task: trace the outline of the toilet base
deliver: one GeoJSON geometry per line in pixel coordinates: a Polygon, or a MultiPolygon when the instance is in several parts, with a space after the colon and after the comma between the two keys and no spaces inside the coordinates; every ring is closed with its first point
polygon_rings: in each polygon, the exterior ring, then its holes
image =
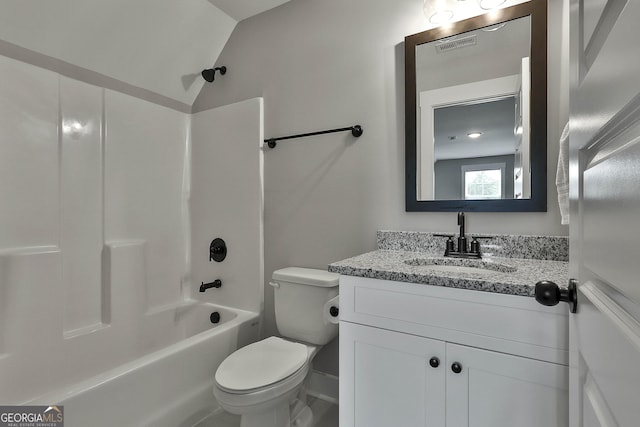
{"type": "Polygon", "coordinates": [[[260,413],[243,414],[241,417],[240,427],[291,427],[289,405],[285,403],[286,404],[281,404],[267,411],[260,413]]]}
{"type": "Polygon", "coordinates": [[[311,409],[300,400],[296,399],[291,404],[283,403],[264,412],[245,414],[241,415],[241,420],[240,427],[308,427],[312,426],[313,416],[311,409]]]}
{"type": "Polygon", "coordinates": [[[300,400],[296,400],[294,404],[292,404],[291,408],[291,423],[292,427],[311,427],[313,420],[313,414],[310,407],[308,406],[300,400]]]}

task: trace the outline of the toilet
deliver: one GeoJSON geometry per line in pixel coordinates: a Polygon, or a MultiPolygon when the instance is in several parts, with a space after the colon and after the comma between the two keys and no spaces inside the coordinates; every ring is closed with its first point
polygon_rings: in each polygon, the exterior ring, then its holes
{"type": "Polygon", "coordinates": [[[308,268],[290,267],[274,271],[270,285],[274,287],[275,318],[278,331],[283,338],[272,336],[237,350],[226,358],[216,370],[213,393],[220,406],[227,411],[241,416],[241,427],[309,427],[314,417],[302,398],[298,399],[313,358],[320,348],[338,335],[338,324],[328,322],[329,315],[324,310],[326,302],[338,295],[338,274],[308,268]]]}

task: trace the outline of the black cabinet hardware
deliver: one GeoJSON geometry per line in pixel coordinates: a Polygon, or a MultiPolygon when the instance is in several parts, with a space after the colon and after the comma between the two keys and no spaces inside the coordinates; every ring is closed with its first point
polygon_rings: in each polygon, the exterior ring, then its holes
{"type": "Polygon", "coordinates": [[[440,363],[440,362],[439,358],[435,357],[433,357],[429,360],[429,364],[432,368],[436,368],[439,367],[440,363]]]}

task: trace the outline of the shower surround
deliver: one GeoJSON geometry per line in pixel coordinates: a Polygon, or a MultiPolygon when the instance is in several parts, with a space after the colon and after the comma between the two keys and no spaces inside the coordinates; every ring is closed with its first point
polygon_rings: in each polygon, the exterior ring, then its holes
{"type": "MultiPolygon", "coordinates": [[[[44,69],[0,56],[0,186],[0,403],[15,404],[37,401],[39,396],[52,396],[61,391],[185,339],[176,315],[199,300],[254,313],[258,320],[262,302],[262,99],[255,99],[190,115],[124,94],[73,80],[44,69]],[[218,265],[200,260],[208,255],[209,241],[222,236],[230,247],[228,260],[218,265]],[[200,283],[220,278],[224,287],[202,294],[197,291],[200,283]],[[232,192],[222,186],[213,189],[210,181],[237,183],[232,192]]],[[[260,325],[256,319],[253,326],[257,339],[260,325]]]]}

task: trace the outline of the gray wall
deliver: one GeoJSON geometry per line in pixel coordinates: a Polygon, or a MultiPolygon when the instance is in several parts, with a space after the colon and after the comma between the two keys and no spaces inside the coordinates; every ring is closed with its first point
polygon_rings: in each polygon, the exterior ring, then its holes
{"type": "Polygon", "coordinates": [[[434,181],[435,197],[436,200],[461,200],[465,198],[462,192],[462,178],[461,167],[464,165],[472,165],[498,163],[505,163],[505,198],[512,199],[514,195],[514,183],[512,178],[514,171],[514,155],[506,155],[504,156],[494,156],[475,158],[471,158],[440,160],[434,164],[434,173],[435,177],[434,181]]]}
{"type": "MultiPolygon", "coordinates": [[[[217,62],[228,67],[227,74],[206,85],[194,104],[194,112],[258,96],[264,96],[265,136],[270,137],[358,124],[363,126],[365,135],[355,140],[347,133],[281,142],[276,149],[265,152],[265,282],[275,269],[291,265],[325,269],[328,263],[376,249],[376,230],[385,229],[454,232],[457,218],[451,213],[409,213],[404,211],[404,36],[426,29],[422,0],[294,0],[277,8],[239,22],[217,62]]],[[[569,228],[561,226],[554,181],[560,132],[568,116],[568,84],[568,68],[559,61],[569,56],[562,50],[562,2],[550,2],[549,103],[548,198],[549,210],[545,213],[473,213],[467,216],[469,232],[566,235],[569,228]]],[[[337,346],[335,342],[316,357],[316,368],[337,373],[337,346]]],[[[272,289],[265,285],[265,312],[266,334],[275,333],[272,289]]]]}

